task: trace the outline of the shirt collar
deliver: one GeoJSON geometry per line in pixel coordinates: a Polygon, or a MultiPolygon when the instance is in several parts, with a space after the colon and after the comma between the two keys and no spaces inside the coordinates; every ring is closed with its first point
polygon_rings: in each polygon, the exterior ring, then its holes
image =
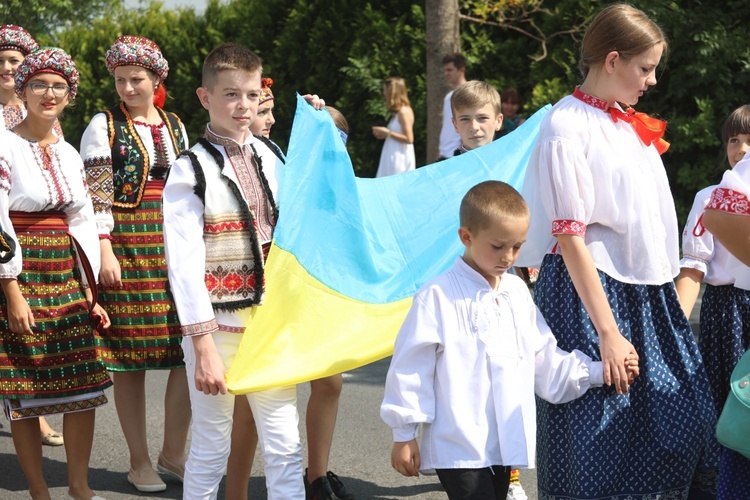
{"type": "Polygon", "coordinates": [[[204,134],[204,138],[213,144],[222,146],[226,147],[247,145],[253,143],[255,140],[254,136],[250,133],[244,144],[240,144],[233,139],[218,134],[213,131],[209,122],[206,126],[204,134]]]}
{"type": "Polygon", "coordinates": [[[498,293],[506,289],[508,280],[504,276],[500,279],[497,290],[493,290],[487,280],[480,274],[465,262],[461,256],[458,256],[454,264],[453,270],[476,285],[477,289],[481,291],[498,293]]]}

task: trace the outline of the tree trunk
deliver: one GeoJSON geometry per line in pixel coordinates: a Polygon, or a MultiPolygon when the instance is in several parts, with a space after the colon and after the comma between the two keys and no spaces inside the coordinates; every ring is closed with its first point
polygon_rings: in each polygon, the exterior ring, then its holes
{"type": "Polygon", "coordinates": [[[442,123],[443,99],[450,88],[443,78],[442,73],[442,59],[447,53],[460,51],[459,11],[458,0],[426,0],[426,66],[427,88],[427,152],[426,163],[430,164],[437,160],[439,152],[439,136],[442,123]]]}

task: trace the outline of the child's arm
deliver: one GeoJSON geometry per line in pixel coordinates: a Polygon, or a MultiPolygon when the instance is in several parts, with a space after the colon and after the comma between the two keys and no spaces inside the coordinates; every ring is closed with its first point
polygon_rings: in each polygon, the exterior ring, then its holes
{"type": "MultiPolygon", "coordinates": [[[[419,424],[432,422],[435,415],[434,379],[438,353],[442,347],[437,316],[434,309],[420,292],[415,297],[410,310],[398,334],[394,348],[394,352],[386,379],[385,394],[381,409],[381,417],[393,430],[394,447],[392,461],[397,471],[404,472],[395,466],[396,449],[416,439],[419,424]]],[[[418,459],[418,449],[409,448],[409,456],[400,455],[402,464],[411,463],[415,452],[418,459]]],[[[415,471],[419,465],[417,459],[413,467],[415,471]]]]}
{"type": "Polygon", "coordinates": [[[676,290],[681,307],[689,319],[700,291],[701,284],[705,274],[697,269],[682,267],[675,283],[676,290]]]}
{"type": "MultiPolygon", "coordinates": [[[[556,340],[538,308],[532,302],[530,306],[531,312],[531,327],[532,333],[535,337],[534,349],[535,353],[535,393],[543,399],[555,404],[569,402],[583,395],[589,388],[604,385],[602,362],[594,361],[582,352],[577,350],[569,353],[558,348],[556,340]]],[[[629,359],[624,364],[628,378],[634,375],[629,359]]]]}
{"type": "Polygon", "coordinates": [[[421,462],[419,446],[415,438],[407,442],[394,442],[391,457],[391,464],[394,469],[405,476],[419,476],[419,469],[421,462]]]}

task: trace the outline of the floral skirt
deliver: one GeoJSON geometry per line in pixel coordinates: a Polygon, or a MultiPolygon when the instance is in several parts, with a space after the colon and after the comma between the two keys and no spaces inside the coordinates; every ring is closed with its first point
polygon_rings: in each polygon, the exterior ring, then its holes
{"type": "MultiPolygon", "coordinates": [[[[673,284],[657,285],[634,285],[622,283],[600,272],[599,276],[621,332],[634,346],[640,358],[640,374],[626,395],[619,395],[609,386],[591,389],[581,398],[566,404],[552,405],[538,399],[538,479],[540,499],[618,499],[687,498],[696,476],[703,478],[708,490],[715,487],[718,456],[709,456],[716,422],[716,418],[707,376],[689,323],[680,307],[673,284]]],[[[561,256],[546,255],[535,289],[535,300],[563,350],[578,349],[594,359],[600,359],[598,335],[574,287],[561,256]]],[[[710,491],[704,497],[713,497],[710,491]]]]}
{"type": "Polygon", "coordinates": [[[120,264],[122,287],[118,289],[100,287],[99,301],[109,314],[112,326],[96,337],[99,354],[108,369],[114,371],[136,371],[150,369],[167,369],[184,367],[183,355],[181,347],[182,336],[175,306],[169,289],[162,228],[163,220],[161,198],[164,181],[148,181],[140,206],[130,209],[113,207],[114,228],[111,234],[113,251],[120,264]]]}

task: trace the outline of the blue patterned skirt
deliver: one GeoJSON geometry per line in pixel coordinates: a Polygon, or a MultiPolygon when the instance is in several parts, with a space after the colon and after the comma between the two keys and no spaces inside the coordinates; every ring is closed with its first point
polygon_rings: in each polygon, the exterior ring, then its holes
{"type": "MultiPolygon", "coordinates": [[[[718,456],[708,456],[715,428],[716,418],[708,380],[690,325],[680,307],[673,284],[658,285],[634,285],[622,283],[600,272],[599,276],[621,332],[634,346],[640,357],[640,374],[627,395],[619,395],[609,386],[589,390],[583,397],[566,404],[554,405],[538,400],[538,478],[540,499],[620,499],[687,498],[694,476],[704,470],[709,472],[709,482],[715,479],[718,456]]],[[[535,292],[536,303],[556,336],[560,348],[568,351],[578,349],[596,360],[600,359],[598,336],[570,278],[561,255],[547,255],[542,265],[535,292]]]]}
{"type": "Polygon", "coordinates": [[[717,500],[747,500],[750,496],[750,460],[740,454],[728,449],[724,449],[721,461],[720,475],[717,500]]]}
{"type": "Polygon", "coordinates": [[[699,348],[704,360],[714,399],[717,415],[719,415],[728,396],[731,373],[742,356],[750,346],[750,291],[736,288],[732,285],[718,286],[707,285],[703,295],[700,313],[700,327],[699,348]]]}

